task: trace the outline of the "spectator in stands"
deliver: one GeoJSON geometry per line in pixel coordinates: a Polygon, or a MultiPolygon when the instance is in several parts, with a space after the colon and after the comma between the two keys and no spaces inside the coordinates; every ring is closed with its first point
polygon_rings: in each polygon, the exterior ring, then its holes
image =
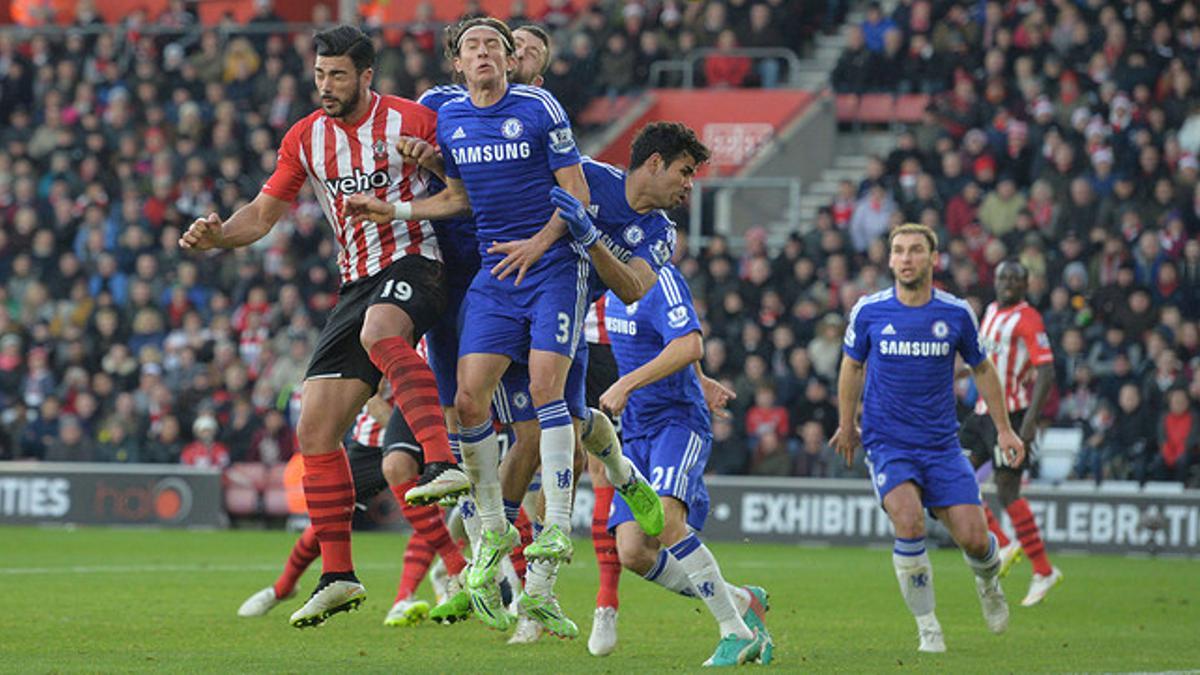
{"type": "Polygon", "coordinates": [[[845,47],[831,75],[831,83],[836,91],[850,93],[863,93],[873,82],[874,55],[866,48],[862,27],[850,25],[845,28],[845,47]]]}
{"type": "Polygon", "coordinates": [[[849,233],[854,250],[859,253],[865,253],[871,241],[883,236],[888,230],[893,215],[897,210],[896,204],[881,183],[876,183],[869,189],[868,194],[857,201],[849,226],[849,233]]]}
{"type": "Polygon", "coordinates": [[[206,468],[213,468],[222,469],[229,465],[231,460],[227,447],[216,439],[218,431],[218,422],[212,415],[205,414],[196,418],[192,428],[195,440],[184,447],[181,453],[180,462],[185,465],[206,468]]]}
{"type": "Polygon", "coordinates": [[[59,421],[56,438],[46,444],[46,451],[42,458],[46,461],[63,462],[89,462],[98,460],[95,444],[87,434],[83,426],[74,415],[63,415],[59,421]]]}
{"type": "Polygon", "coordinates": [[[181,429],[179,420],[175,415],[167,414],[160,419],[156,429],[152,428],[151,432],[142,449],[140,461],[154,463],[179,463],[184,445],[181,436],[181,429]]]}
{"type": "Polygon", "coordinates": [[[705,81],[709,87],[741,87],[746,81],[750,73],[752,63],[749,57],[737,54],[734,50],[738,47],[735,33],[729,29],[720,31],[715,44],[716,52],[706,57],[704,61],[704,69],[705,81]]]}
{"type": "Polygon", "coordinates": [[[1115,418],[1112,425],[1105,434],[1103,460],[1103,478],[1125,480],[1137,478],[1137,467],[1148,463],[1148,458],[1155,450],[1157,417],[1143,406],[1141,394],[1137,384],[1130,382],[1120,387],[1115,418]]]}
{"type": "Polygon", "coordinates": [[[716,417],[713,421],[713,436],[712,447],[705,473],[714,473],[724,475],[734,475],[745,474],[747,467],[747,444],[735,434],[732,423],[728,418],[716,417]]]}
{"type": "Polygon", "coordinates": [[[868,51],[877,55],[884,52],[885,44],[885,35],[890,30],[897,29],[896,25],[890,18],[883,14],[880,3],[874,0],[867,5],[865,17],[860,26],[862,32],[864,43],[868,51]]]}
{"type": "Polygon", "coordinates": [[[821,424],[814,421],[804,423],[800,428],[799,433],[801,439],[800,450],[797,454],[793,469],[793,475],[802,477],[823,478],[831,477],[835,465],[842,463],[836,452],[828,443],[828,435],[821,424]]]}
{"type": "Polygon", "coordinates": [[[980,223],[988,233],[994,237],[1003,237],[1015,229],[1018,215],[1026,206],[1025,197],[1018,192],[1016,181],[1013,177],[1005,175],[999,180],[995,191],[991,192],[983,199],[978,211],[978,218],[980,223]]]}
{"type": "Polygon", "coordinates": [[[787,476],[792,474],[792,460],[783,438],[772,432],[768,432],[759,438],[754,450],[749,471],[750,475],[769,476],[787,476]]]}

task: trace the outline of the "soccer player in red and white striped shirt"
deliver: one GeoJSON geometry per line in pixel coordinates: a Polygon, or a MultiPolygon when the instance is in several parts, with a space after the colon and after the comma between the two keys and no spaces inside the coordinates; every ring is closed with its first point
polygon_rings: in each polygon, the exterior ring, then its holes
{"type": "MultiPolygon", "coordinates": [[[[1053,355],[1040,313],[1025,300],[1028,284],[1028,270],[1017,261],[1005,261],[998,266],[995,275],[996,301],[988,306],[981,323],[980,336],[1002,379],[1008,411],[1023,443],[1030,449],[1037,432],[1039,414],[1054,380],[1053,355]]],[[[1024,466],[1009,467],[996,450],[996,432],[988,417],[986,404],[980,399],[973,414],[963,423],[962,445],[972,452],[972,462],[977,468],[993,460],[998,495],[1013,523],[1019,542],[1010,542],[1001,529],[993,513],[985,507],[989,528],[997,536],[1003,562],[1001,574],[1005,574],[1023,550],[1034,566],[1033,582],[1021,605],[1030,607],[1041,601],[1049,590],[1062,579],[1062,573],[1049,562],[1039,530],[1027,501],[1019,495],[1024,466]]]]}
{"type": "Polygon", "coordinates": [[[365,590],[354,574],[349,538],[354,496],[351,470],[340,442],[360,408],[376,390],[381,376],[387,376],[397,394],[397,405],[425,451],[426,471],[420,482],[430,499],[469,491],[469,480],[454,464],[432,372],[412,347],[439,317],[445,303],[441,256],[429,221],[401,220],[356,223],[345,211],[349,196],[363,192],[387,200],[407,200],[425,194],[427,176],[405,162],[396,146],[403,136],[435,142],[436,116],[430,109],[402,98],[381,95],[370,90],[375,52],[372,41],[356,27],[338,26],[315,35],[314,81],[321,98],[321,108],[293,125],[283,139],[275,172],[252,201],[223,222],[215,213],[195,221],[179,240],[182,248],[200,250],[244,247],[266,235],[295,199],[306,180],[311,184],[339,243],[338,261],[342,284],[337,305],[326,322],[307,372],[297,432],[305,469],[303,482],[310,515],[321,549],[323,574],[315,592],[290,621],[296,627],[317,625],[335,613],[354,609],[365,600],[365,590]]]}

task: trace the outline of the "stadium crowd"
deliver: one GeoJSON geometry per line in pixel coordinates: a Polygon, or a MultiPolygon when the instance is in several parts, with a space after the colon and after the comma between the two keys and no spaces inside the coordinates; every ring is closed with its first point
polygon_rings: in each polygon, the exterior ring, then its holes
{"type": "MultiPolygon", "coordinates": [[[[954,3],[902,0],[889,18],[872,5],[862,26],[849,26],[849,46],[833,76],[836,88],[936,92],[922,124],[900,135],[895,152],[872,161],[861,183],[848,182],[810,228],[770,251],[764,229],[753,229],[738,255],[718,236],[695,258],[681,245],[677,258],[706,320],[706,371],[730,382],[738,394],[731,419],[717,420],[710,471],[775,475],[838,476],[847,473],[826,443],[836,424],[834,387],[846,314],[859,296],[890,285],[883,234],[906,220],[931,224],[945,241],[937,281],[983,306],[996,262],[1015,256],[1031,270],[1031,301],[1043,310],[1056,356],[1057,385],[1045,419],[1085,429],[1077,476],[1197,481],[1188,471],[1200,456],[1200,190],[1197,186],[1200,110],[1193,80],[1200,40],[1196,3],[954,3]]],[[[254,194],[275,164],[275,148],[290,123],[314,107],[308,82],[313,56],[310,35],[196,33],[193,41],[139,34],[127,31],[17,41],[0,32],[0,307],[0,458],[208,463],[286,460],[294,448],[292,402],[319,327],[336,295],[335,246],[309,188],[282,224],[253,247],[210,257],[185,254],[176,245],[182,226],[211,212],[227,215],[254,194]]],[[[592,97],[625,93],[646,82],[650,62],[704,45],[800,46],[823,18],[796,0],[595,4],[583,10],[557,0],[540,20],[553,28],[560,46],[545,83],[575,115],[592,97]]],[[[409,96],[445,80],[436,25],[420,20],[380,55],[376,88],[409,96]]],[[[709,85],[774,84],[775,66],[729,59],[703,65],[709,85]]],[[[167,18],[190,24],[186,11],[167,18]]]]}

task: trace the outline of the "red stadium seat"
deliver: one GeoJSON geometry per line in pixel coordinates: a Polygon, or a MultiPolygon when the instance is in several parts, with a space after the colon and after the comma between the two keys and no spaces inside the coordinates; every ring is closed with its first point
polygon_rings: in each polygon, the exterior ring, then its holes
{"type": "Polygon", "coordinates": [[[889,124],[894,120],[895,112],[895,98],[890,94],[867,94],[862,96],[857,113],[857,121],[868,124],[889,124]]]}
{"type": "Polygon", "coordinates": [[[909,94],[898,98],[896,102],[895,111],[895,121],[911,124],[920,122],[923,116],[924,112],[930,101],[930,97],[925,94],[909,94]]]}
{"type": "Polygon", "coordinates": [[[231,465],[224,473],[224,481],[226,485],[231,487],[236,486],[250,489],[260,493],[267,485],[268,468],[265,464],[250,462],[239,462],[231,465]]]}
{"type": "Polygon", "coordinates": [[[224,489],[225,508],[229,515],[237,517],[256,516],[259,512],[259,503],[260,491],[234,485],[230,485],[224,489]]]}
{"type": "Polygon", "coordinates": [[[855,94],[838,94],[836,97],[836,104],[837,118],[838,122],[848,123],[856,121],[859,103],[859,96],[855,94]]]}
{"type": "Polygon", "coordinates": [[[632,98],[628,96],[619,96],[617,97],[598,97],[592,100],[589,104],[579,115],[577,122],[584,126],[601,126],[612,122],[622,115],[632,104],[632,98]]]}
{"type": "Polygon", "coordinates": [[[286,463],[276,464],[269,466],[267,478],[264,485],[264,490],[269,491],[275,489],[284,490],[284,477],[287,467],[286,463]]]}
{"type": "Polygon", "coordinates": [[[287,517],[290,513],[286,492],[282,487],[276,488],[271,487],[267,489],[263,496],[264,510],[267,516],[276,517],[287,517]]]}

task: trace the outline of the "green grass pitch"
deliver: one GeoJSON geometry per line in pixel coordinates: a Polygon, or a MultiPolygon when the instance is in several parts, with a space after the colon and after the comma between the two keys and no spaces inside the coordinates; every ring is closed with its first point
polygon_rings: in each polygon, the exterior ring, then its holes
{"type": "MultiPolygon", "coordinates": [[[[392,602],[405,538],[394,534],[364,533],[355,536],[355,562],[371,596],[362,611],[335,617],[323,627],[298,631],[286,623],[300,599],[284,603],[263,619],[240,619],[234,615],[243,598],[273,581],[295,538],[283,532],[0,528],[0,672],[398,672],[489,673],[578,672],[645,673],[694,671],[711,652],[719,636],[701,603],[676,597],[629,574],[621,576],[620,643],[614,655],[598,660],[585,651],[596,585],[596,567],[589,541],[578,540],[576,562],[563,570],[558,584],[566,611],[579,623],[583,637],[573,642],[545,639],[533,646],[507,647],[504,637],[474,621],[450,627],[429,624],[403,629],[384,628],[381,620],[392,602]]],[[[949,651],[945,655],[918,656],[915,626],[900,597],[887,550],[809,548],[750,544],[715,544],[713,548],[729,581],[759,583],[770,590],[772,606],[767,622],[776,642],[776,672],[1022,672],[1146,671],[1200,668],[1200,561],[1061,555],[1055,560],[1067,576],[1041,607],[1019,608],[1031,574],[1028,562],[1020,562],[1004,584],[1013,610],[1010,631],[999,637],[986,632],[969,572],[956,550],[933,553],[939,614],[949,651]]],[[[310,592],[317,573],[311,569],[301,582],[300,594],[310,592]]]]}

